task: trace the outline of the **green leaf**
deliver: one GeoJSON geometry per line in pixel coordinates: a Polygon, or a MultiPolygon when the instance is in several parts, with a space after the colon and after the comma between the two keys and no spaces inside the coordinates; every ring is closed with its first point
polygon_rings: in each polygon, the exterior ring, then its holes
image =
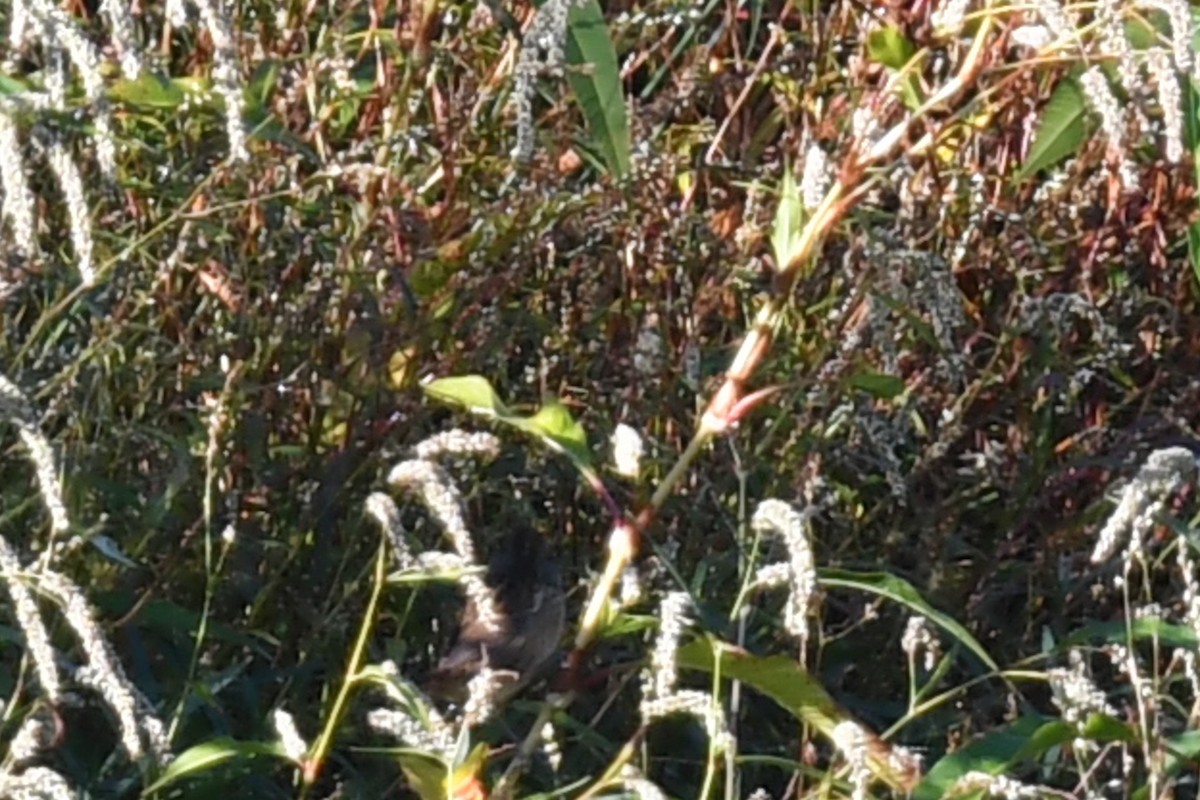
{"type": "Polygon", "coordinates": [[[597,0],[586,0],[581,4],[574,4],[570,10],[566,56],[569,64],[584,66],[569,71],[568,80],[590,129],[594,146],[600,152],[609,171],[616,177],[627,175],[630,165],[630,136],[626,105],[622,90],[618,57],[604,20],[603,12],[597,0]]]}
{"type": "Polygon", "coordinates": [[[771,239],[777,270],[784,271],[798,250],[805,219],[804,207],[801,196],[790,166],[785,165],[783,177],[780,188],[780,196],[771,239]]]}
{"type": "Polygon", "coordinates": [[[538,437],[553,450],[564,454],[585,474],[591,470],[591,455],[584,429],[571,415],[568,409],[555,399],[546,400],[537,412],[530,416],[519,415],[509,410],[486,379],[476,374],[435,380],[422,386],[428,395],[438,400],[464,406],[470,411],[496,420],[538,437]]]}
{"type": "Polygon", "coordinates": [[[846,715],[818,681],[792,658],[782,655],[759,657],[731,645],[700,637],[678,650],[677,659],[680,667],[712,673],[717,666],[717,652],[720,656],[720,672],[723,676],[741,681],[772,700],[799,719],[811,725],[826,737],[831,736],[835,727],[846,715]]]}
{"type": "Polygon", "coordinates": [[[1099,742],[1135,742],[1138,738],[1130,727],[1107,715],[1092,714],[1079,732],[1073,725],[1061,720],[1031,715],[1020,718],[1006,729],[991,733],[944,757],[933,766],[912,796],[912,800],[940,800],[963,775],[975,771],[993,775],[1006,773],[1024,763],[1037,761],[1053,748],[1069,743],[1080,736],[1099,742]]]}
{"type": "Polygon", "coordinates": [[[19,95],[35,90],[27,81],[8,75],[0,75],[0,95],[6,96],[19,95]]]}
{"type": "Polygon", "coordinates": [[[861,573],[831,568],[818,569],[819,582],[825,587],[848,588],[884,597],[907,607],[913,611],[924,616],[947,632],[975,654],[987,667],[996,672],[1000,671],[998,666],[983,647],[963,626],[950,616],[933,608],[910,583],[898,577],[885,573],[861,573]]]}
{"type": "Polygon", "coordinates": [[[911,800],[938,800],[945,796],[958,780],[968,773],[975,771],[993,775],[1001,774],[1015,761],[1022,757],[1032,757],[1029,747],[1032,741],[1047,747],[1064,735],[1070,735],[1070,727],[1065,723],[1036,716],[1026,716],[1019,719],[1007,728],[987,735],[942,758],[933,766],[913,793],[911,800]]]}
{"type": "MultiPolygon", "coordinates": [[[[1194,77],[1186,81],[1185,101],[1185,127],[1186,145],[1193,155],[1193,188],[1200,187],[1200,83],[1194,77]]],[[[1187,238],[1190,260],[1198,286],[1200,286],[1200,219],[1189,224],[1187,230],[1187,238]]],[[[1200,43],[1200,26],[1196,27],[1197,32],[1193,40],[1193,52],[1199,52],[1195,49],[1200,43]]],[[[1193,9],[1193,20],[1200,16],[1197,9],[1193,9]]],[[[1194,202],[1200,205],[1200,194],[1194,202]]]]}
{"type": "Polygon", "coordinates": [[[386,580],[389,585],[422,585],[430,583],[451,582],[459,582],[466,574],[482,574],[486,571],[483,567],[443,569],[436,570],[415,568],[397,571],[387,576],[386,580]]]}
{"type": "Polygon", "coordinates": [[[1183,768],[1190,765],[1194,767],[1196,762],[1200,759],[1200,731],[1190,730],[1169,738],[1164,743],[1164,748],[1168,754],[1165,770],[1168,776],[1174,776],[1183,768]]]}
{"type": "Polygon", "coordinates": [[[267,758],[291,762],[281,744],[277,742],[273,743],[248,741],[239,741],[228,738],[219,738],[191,747],[174,760],[154,783],[143,792],[148,795],[184,778],[196,777],[221,765],[235,760],[246,761],[267,758]]]}
{"type": "Polygon", "coordinates": [[[480,375],[463,376],[443,378],[431,381],[423,386],[424,391],[430,396],[440,401],[464,406],[471,412],[485,416],[500,417],[509,413],[488,381],[480,375]]]}
{"type": "Polygon", "coordinates": [[[586,435],[581,424],[574,419],[567,408],[556,400],[549,398],[533,416],[525,418],[513,417],[506,420],[520,429],[540,437],[555,449],[567,455],[577,466],[584,467],[590,466],[591,455],[587,443],[586,435]]]}
{"type": "Polygon", "coordinates": [[[905,67],[917,51],[916,47],[896,25],[891,25],[874,30],[869,34],[867,44],[868,53],[871,59],[893,70],[899,70],[905,67]]]}
{"type": "Polygon", "coordinates": [[[396,748],[394,752],[411,789],[423,800],[446,800],[449,768],[443,760],[429,753],[411,748],[396,748]]]}
{"type": "Polygon", "coordinates": [[[1110,715],[1094,713],[1089,715],[1081,730],[1081,735],[1085,738],[1093,741],[1106,743],[1113,742],[1136,743],[1139,738],[1137,732],[1131,727],[1110,715]]]}
{"type": "MultiPolygon", "coordinates": [[[[807,723],[824,736],[832,739],[838,723],[855,720],[834,701],[816,678],[792,658],[780,655],[761,657],[753,655],[738,647],[712,639],[702,638],[689,643],[677,652],[677,662],[682,667],[711,673],[718,669],[722,677],[738,680],[771,699],[799,719],[807,723]]],[[[900,791],[911,791],[917,773],[904,770],[891,755],[889,745],[874,737],[870,737],[868,762],[874,775],[900,791]]],[[[855,721],[864,730],[870,729],[855,721]]]]}
{"type": "Polygon", "coordinates": [[[1147,616],[1138,618],[1130,622],[1122,621],[1089,623],[1074,631],[1056,645],[1056,652],[1063,653],[1080,646],[1099,642],[1124,644],[1128,641],[1156,641],[1165,646],[1173,648],[1196,649],[1200,644],[1194,631],[1188,627],[1167,622],[1158,617],[1147,616]]]}
{"type": "Polygon", "coordinates": [[[109,91],[110,98],[118,102],[141,108],[153,108],[175,110],[185,101],[187,95],[182,87],[169,79],[151,72],[145,72],[136,79],[123,79],[116,82],[109,91]]]}
{"type": "MultiPolygon", "coordinates": [[[[868,37],[867,47],[870,58],[896,72],[903,70],[909,63],[918,50],[913,42],[895,25],[873,30],[868,37]]],[[[921,89],[917,76],[914,71],[906,75],[900,84],[902,97],[906,105],[911,111],[919,108],[924,101],[924,94],[921,89]]]]}
{"type": "Polygon", "coordinates": [[[1086,137],[1086,106],[1081,88],[1073,78],[1065,78],[1058,84],[1043,110],[1039,125],[1025,162],[1017,172],[1018,179],[1028,178],[1040,170],[1051,167],[1078,152],[1086,137]]]}
{"type": "Polygon", "coordinates": [[[903,393],[906,384],[901,377],[880,373],[869,372],[856,374],[850,377],[849,381],[852,386],[867,392],[876,397],[884,399],[892,399],[903,393]]]}

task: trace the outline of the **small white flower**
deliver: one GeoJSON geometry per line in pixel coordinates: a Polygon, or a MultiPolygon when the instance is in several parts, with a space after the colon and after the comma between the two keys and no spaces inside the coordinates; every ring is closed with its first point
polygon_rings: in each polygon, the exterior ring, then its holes
{"type": "Polygon", "coordinates": [[[643,440],[639,433],[628,425],[622,423],[617,425],[612,436],[613,459],[615,468],[618,474],[628,478],[635,479],[639,476],[640,460],[643,454],[643,440]]]}
{"type": "Polygon", "coordinates": [[[282,708],[273,710],[272,719],[278,737],[287,757],[293,761],[298,763],[303,760],[308,751],[308,746],[299,732],[293,716],[282,708]]]}
{"type": "Polygon", "coordinates": [[[1023,25],[1013,30],[1010,35],[1011,41],[1017,45],[1037,50],[1044,48],[1053,41],[1053,36],[1048,28],[1044,25],[1023,25]]]}

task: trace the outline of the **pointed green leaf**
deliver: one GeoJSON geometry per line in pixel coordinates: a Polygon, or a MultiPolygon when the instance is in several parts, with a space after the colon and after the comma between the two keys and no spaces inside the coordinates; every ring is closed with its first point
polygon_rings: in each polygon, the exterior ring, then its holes
{"type": "Polygon", "coordinates": [[[411,748],[396,748],[394,752],[411,789],[423,800],[444,800],[448,795],[447,788],[449,773],[448,765],[439,758],[427,752],[411,748]]]}
{"type": "Polygon", "coordinates": [[[852,386],[867,392],[876,397],[884,399],[892,399],[903,393],[905,386],[904,380],[900,377],[881,373],[870,372],[854,374],[849,380],[852,386]]]}
{"type": "Polygon", "coordinates": [[[605,23],[603,13],[597,0],[587,0],[572,5],[568,22],[568,40],[565,52],[569,64],[581,67],[569,71],[568,80],[590,129],[593,145],[600,153],[609,171],[618,178],[627,174],[630,166],[630,136],[625,99],[622,90],[618,57],[605,23]]]}
{"type": "Polygon", "coordinates": [[[875,29],[869,34],[867,44],[868,53],[871,59],[893,70],[899,70],[906,66],[918,49],[913,42],[907,38],[901,30],[895,25],[890,25],[886,27],[875,29]]]}
{"type": "Polygon", "coordinates": [[[929,771],[924,779],[912,794],[912,800],[941,800],[957,782],[969,772],[981,772],[991,775],[1002,774],[1018,757],[1034,755],[1026,750],[1031,741],[1037,740],[1047,745],[1070,733],[1070,726],[1058,720],[1050,720],[1036,716],[1026,716],[1019,719],[1007,728],[991,733],[940,759],[929,771]]]}
{"type": "Polygon", "coordinates": [[[1111,716],[1104,714],[1092,713],[1088,718],[1082,728],[1081,735],[1085,738],[1093,741],[1105,743],[1113,742],[1136,743],[1139,739],[1138,734],[1132,727],[1111,716]]]}
{"type": "Polygon", "coordinates": [[[266,758],[290,761],[282,745],[278,743],[239,741],[228,738],[219,738],[191,747],[174,760],[154,783],[144,791],[148,795],[184,778],[193,778],[220,765],[236,760],[250,760],[266,758]]]}
{"type": "Polygon", "coordinates": [[[540,437],[554,449],[564,453],[578,466],[582,468],[590,467],[591,455],[583,427],[572,416],[567,408],[556,400],[550,399],[531,417],[510,417],[506,421],[521,429],[540,437]]]}
{"type": "Polygon", "coordinates": [[[488,381],[481,376],[473,375],[434,380],[424,385],[424,391],[435,399],[463,406],[475,413],[495,419],[539,438],[554,450],[564,454],[585,474],[591,470],[591,456],[584,429],[572,416],[565,406],[555,399],[548,399],[535,414],[528,416],[513,413],[506,407],[488,381]]]}
{"type": "Polygon", "coordinates": [[[910,583],[898,577],[885,573],[859,573],[840,569],[827,568],[818,570],[818,577],[821,584],[826,587],[847,588],[881,596],[905,606],[915,612],[924,616],[947,632],[975,654],[991,670],[999,672],[998,666],[978,641],[956,620],[931,606],[910,583]]]}
{"type": "Polygon", "coordinates": [[[1085,139],[1086,131],[1086,106],[1081,88],[1073,78],[1064,78],[1055,89],[1041,113],[1041,119],[1025,162],[1017,172],[1018,179],[1026,179],[1042,169],[1051,167],[1068,157],[1078,152],[1085,139]]]}
{"type": "Polygon", "coordinates": [[[500,417],[509,413],[488,381],[481,376],[474,375],[437,379],[423,385],[423,389],[430,396],[441,401],[464,406],[471,412],[490,417],[500,417]]]}
{"type": "Polygon", "coordinates": [[[793,256],[797,251],[805,220],[804,205],[790,166],[785,165],[783,177],[780,187],[780,196],[771,239],[775,259],[776,269],[781,271],[787,268],[793,256]]]}
{"type": "Polygon", "coordinates": [[[1129,641],[1156,641],[1167,647],[1194,650],[1200,645],[1195,632],[1187,626],[1170,623],[1156,616],[1138,617],[1131,622],[1124,621],[1088,623],[1076,630],[1059,642],[1055,649],[1061,654],[1080,646],[1099,642],[1123,644],[1129,641]]]}
{"type": "MultiPolygon", "coordinates": [[[[738,680],[773,700],[790,713],[809,724],[826,738],[832,738],[839,723],[853,719],[849,713],[837,705],[816,678],[794,659],[781,655],[761,657],[755,656],[736,646],[710,639],[698,639],[681,648],[676,655],[680,667],[712,673],[718,669],[722,677],[738,680]]],[[[901,790],[911,789],[914,776],[903,771],[887,753],[888,745],[874,738],[868,760],[873,773],[888,784],[901,790]]]]}
{"type": "MultiPolygon", "coordinates": [[[[895,25],[873,30],[869,35],[867,45],[869,57],[894,72],[905,68],[918,50],[913,42],[895,25]]],[[[900,85],[902,97],[907,108],[914,110],[920,107],[925,99],[915,72],[911,72],[903,78],[900,85]]]]}
{"type": "Polygon", "coordinates": [[[123,79],[116,82],[108,92],[112,100],[132,106],[144,108],[177,109],[187,99],[183,87],[160,75],[148,71],[134,79],[123,79]]]}
{"type": "Polygon", "coordinates": [[[736,647],[702,637],[679,649],[677,657],[680,667],[712,673],[717,667],[717,652],[720,656],[720,672],[723,676],[741,681],[772,700],[799,719],[810,724],[825,736],[831,736],[834,729],[845,715],[817,679],[798,664],[795,659],[781,655],[758,657],[736,647]]]}

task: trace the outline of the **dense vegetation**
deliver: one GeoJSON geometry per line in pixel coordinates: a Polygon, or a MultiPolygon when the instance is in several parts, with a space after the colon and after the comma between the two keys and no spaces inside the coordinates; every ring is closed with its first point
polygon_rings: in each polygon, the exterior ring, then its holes
{"type": "Polygon", "coordinates": [[[16,797],[918,797],[1183,797],[1196,795],[1200,709],[1197,464],[1200,436],[1200,223],[1196,219],[1196,11],[1183,0],[897,3],[546,0],[545,4],[335,2],[13,0],[0,10],[0,218],[0,570],[5,586],[1,795],[16,797]],[[496,647],[454,699],[434,689],[468,599],[473,614],[562,587],[566,624],[538,618],[556,652],[539,674],[512,674],[496,647]],[[533,530],[537,538],[512,558],[511,532],[533,530]]]}

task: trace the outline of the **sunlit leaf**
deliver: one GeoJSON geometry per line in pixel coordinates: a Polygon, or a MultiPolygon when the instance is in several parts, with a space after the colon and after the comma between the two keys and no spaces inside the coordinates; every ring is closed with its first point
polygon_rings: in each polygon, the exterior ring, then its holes
{"type": "Polygon", "coordinates": [[[1130,621],[1090,622],[1072,632],[1056,645],[1056,650],[1061,653],[1085,644],[1106,643],[1124,644],[1128,641],[1158,641],[1162,646],[1195,650],[1200,643],[1194,631],[1189,627],[1168,622],[1157,616],[1143,616],[1130,621]]]}
{"type": "MultiPolygon", "coordinates": [[[[677,654],[678,664],[682,667],[711,673],[718,669],[723,677],[737,680],[773,700],[787,711],[810,725],[827,738],[832,738],[838,724],[853,718],[836,703],[816,678],[793,658],[779,655],[761,657],[753,655],[738,647],[710,639],[698,639],[681,648],[677,654]]],[[[910,771],[902,767],[903,759],[893,758],[891,746],[872,736],[868,744],[868,762],[874,775],[898,790],[909,792],[919,776],[915,760],[910,771]]],[[[857,725],[865,732],[869,728],[856,721],[857,725]]]]}
{"type": "Polygon", "coordinates": [[[469,375],[437,379],[425,384],[423,388],[428,395],[438,400],[464,406],[471,412],[486,416],[499,417],[508,413],[494,389],[486,379],[477,375],[469,375]]]}
{"type": "Polygon", "coordinates": [[[408,782],[408,788],[412,789],[423,800],[445,800],[448,795],[447,791],[448,767],[444,761],[430,753],[412,748],[397,748],[393,751],[408,782]]]}
{"type": "Polygon", "coordinates": [[[1130,727],[1108,715],[1092,714],[1080,730],[1060,719],[1053,719],[1032,715],[1021,718],[1005,729],[991,733],[944,757],[933,766],[912,796],[912,800],[932,800],[943,797],[957,781],[970,772],[981,772],[990,775],[1000,775],[1014,770],[1023,764],[1037,761],[1053,748],[1064,745],[1080,737],[1103,743],[1118,741],[1133,742],[1137,737],[1130,727]]]}
{"type": "Polygon", "coordinates": [[[804,208],[800,192],[790,167],[785,166],[779,194],[779,203],[776,214],[771,239],[777,270],[785,270],[798,249],[805,219],[804,208]]]}
{"type": "Polygon", "coordinates": [[[579,466],[588,466],[591,462],[591,456],[587,443],[586,435],[581,424],[573,418],[568,409],[556,400],[547,400],[533,416],[524,418],[514,416],[506,419],[517,427],[540,437],[565,454],[579,466]]]}
{"type": "Polygon", "coordinates": [[[568,39],[565,51],[568,63],[579,67],[568,72],[568,80],[589,127],[594,145],[601,155],[609,171],[618,178],[628,173],[630,162],[630,136],[625,99],[623,95],[617,54],[605,23],[602,9],[596,0],[587,0],[572,5],[568,22],[568,39]]]}
{"type": "Polygon", "coordinates": [[[585,472],[591,469],[591,455],[584,429],[572,416],[567,408],[555,399],[546,400],[540,409],[530,416],[516,414],[508,409],[487,380],[481,376],[471,375],[434,380],[424,385],[424,390],[433,398],[465,407],[472,412],[495,419],[539,438],[555,451],[563,453],[580,469],[585,472]]]}
{"type": "Polygon", "coordinates": [[[893,70],[899,70],[906,66],[918,49],[915,45],[895,24],[873,30],[868,36],[867,45],[868,53],[871,59],[893,70]]]}
{"type": "Polygon", "coordinates": [[[135,107],[175,110],[186,100],[187,94],[180,84],[155,73],[146,71],[135,79],[123,79],[116,82],[109,90],[109,95],[112,100],[135,107]]]}
{"type": "Polygon", "coordinates": [[[1138,741],[1138,734],[1132,727],[1109,715],[1092,713],[1088,718],[1082,728],[1081,734],[1084,738],[1098,742],[1117,742],[1134,743],[1138,741]]]}
{"type": "Polygon", "coordinates": [[[1024,179],[1043,169],[1048,168],[1077,153],[1085,140],[1087,110],[1083,95],[1078,83],[1072,78],[1064,78],[1059,83],[1041,113],[1041,119],[1025,162],[1018,171],[1018,178],[1024,179]]]}
{"type": "MultiPolygon", "coordinates": [[[[896,72],[903,70],[909,63],[918,50],[915,45],[897,26],[891,25],[872,31],[868,36],[867,47],[870,58],[896,72]]],[[[912,70],[902,78],[900,86],[902,98],[906,106],[911,109],[919,108],[924,99],[916,73],[912,70]]]]}

